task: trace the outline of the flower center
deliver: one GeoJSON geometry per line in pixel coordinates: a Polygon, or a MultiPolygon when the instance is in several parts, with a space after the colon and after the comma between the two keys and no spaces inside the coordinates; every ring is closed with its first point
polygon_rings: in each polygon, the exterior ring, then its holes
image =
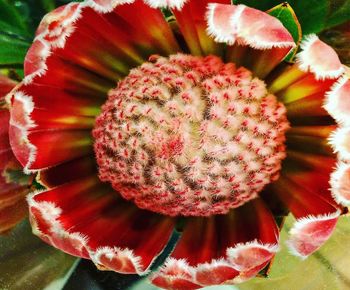
{"type": "Polygon", "coordinates": [[[117,88],[111,90],[93,131],[95,142],[94,146],[101,180],[110,182],[115,190],[125,198],[134,201],[138,207],[167,215],[202,216],[227,213],[231,208],[235,208],[256,197],[265,185],[278,178],[281,162],[285,156],[284,133],[289,126],[283,105],[277,101],[276,97],[268,93],[264,82],[252,76],[250,71],[242,67],[237,69],[233,63],[224,64],[221,59],[215,56],[199,57],[189,55],[178,54],[168,57],[151,56],[150,61],[130,71],[129,75],[118,83],[117,88]]]}

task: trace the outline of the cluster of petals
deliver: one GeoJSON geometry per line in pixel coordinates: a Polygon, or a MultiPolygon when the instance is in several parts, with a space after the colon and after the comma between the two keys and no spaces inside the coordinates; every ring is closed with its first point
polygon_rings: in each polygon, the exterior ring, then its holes
{"type": "Polygon", "coordinates": [[[9,124],[10,114],[5,101],[5,95],[11,91],[15,87],[16,83],[7,77],[0,75],[0,145],[0,234],[6,233],[16,225],[20,221],[27,216],[28,209],[25,197],[30,191],[30,187],[33,178],[22,173],[22,167],[13,154],[11,148],[9,141],[9,124]]]}
{"type": "MultiPolygon", "coordinates": [[[[46,242],[70,254],[92,260],[100,269],[144,275],[154,270],[149,279],[156,285],[166,289],[196,289],[209,285],[238,283],[253,277],[269,264],[279,247],[279,228],[274,217],[281,215],[281,208],[287,208],[297,220],[290,231],[288,245],[293,253],[304,258],[318,249],[330,237],[340,215],[350,203],[350,106],[349,102],[350,82],[346,70],[333,50],[314,35],[305,37],[295,64],[284,64],[283,60],[296,45],[291,35],[279,20],[263,12],[241,5],[231,5],[231,1],[221,0],[217,3],[193,0],[89,0],[79,3],[71,3],[55,10],[44,17],[37,31],[37,35],[25,59],[25,79],[7,96],[10,107],[9,133],[12,150],[26,173],[37,173],[37,180],[47,189],[31,193],[27,198],[33,232],[46,242]],[[291,127],[286,135],[287,156],[282,165],[279,179],[266,187],[259,196],[223,215],[204,217],[176,218],[141,209],[123,199],[110,185],[99,181],[91,133],[96,117],[110,90],[134,68],[147,61],[151,54],[169,56],[178,53],[197,55],[215,55],[252,71],[255,76],[265,80],[268,91],[284,104],[291,127]],[[161,260],[160,253],[171,252],[159,270],[151,267],[161,260]],[[174,17],[166,19],[160,8],[170,8],[174,17]],[[174,249],[167,248],[167,242],[177,240],[174,249]]],[[[0,178],[0,216],[1,212],[3,182],[0,178]]],[[[7,129],[0,131],[0,141],[7,137],[7,129]]],[[[0,118],[7,118],[6,112],[0,111],[0,118]]],[[[0,158],[1,173],[4,167],[0,158]]],[[[4,152],[0,146],[1,159],[4,152]]]]}

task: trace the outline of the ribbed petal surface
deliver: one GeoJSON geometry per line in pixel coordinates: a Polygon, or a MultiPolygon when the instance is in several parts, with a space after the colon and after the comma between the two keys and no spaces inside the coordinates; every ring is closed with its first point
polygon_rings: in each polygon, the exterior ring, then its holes
{"type": "MultiPolygon", "coordinates": [[[[192,1],[188,1],[179,9],[172,9],[182,34],[190,51],[194,55],[206,55],[211,54],[222,55],[223,51],[223,46],[216,43],[212,37],[210,37],[206,31],[207,27],[206,15],[207,13],[207,7],[210,2],[209,0],[196,0],[192,1]]],[[[230,1],[226,0],[220,0],[219,3],[226,4],[230,4],[230,1]]]]}
{"type": "Polygon", "coordinates": [[[173,230],[173,223],[172,219],[141,210],[117,197],[111,188],[102,184],[96,177],[86,177],[63,185],[51,190],[32,194],[28,198],[32,223],[34,232],[45,241],[66,252],[76,256],[92,259],[99,268],[112,270],[122,273],[134,273],[143,274],[147,272],[154,259],[160,254],[167,243],[173,230]]]}
{"type": "Polygon", "coordinates": [[[193,218],[188,221],[177,245],[163,267],[151,277],[152,283],[166,289],[185,289],[179,285],[186,285],[192,289],[197,289],[203,286],[227,283],[231,284],[243,281],[255,275],[271,260],[278,248],[278,229],[272,215],[260,199],[256,199],[243,206],[233,210],[227,215],[220,215],[208,218],[193,218]]]}
{"type": "Polygon", "coordinates": [[[244,66],[252,70],[258,77],[264,77],[270,73],[283,59],[295,45],[292,37],[288,31],[279,20],[261,11],[250,8],[244,5],[226,5],[213,3],[208,6],[207,18],[209,34],[213,36],[216,41],[226,43],[229,45],[226,56],[227,60],[244,66]]]}
{"type": "Polygon", "coordinates": [[[302,50],[297,56],[296,64],[286,67],[275,77],[270,82],[269,89],[283,101],[287,109],[288,118],[292,125],[290,130],[287,134],[287,159],[282,171],[282,176],[273,186],[272,190],[292,213],[297,220],[290,231],[289,246],[292,253],[304,258],[311,254],[324,244],[331,235],[336,225],[338,218],[343,210],[343,205],[347,205],[347,197],[350,193],[345,176],[342,169],[347,167],[346,148],[348,132],[344,122],[346,118],[344,114],[335,114],[339,105],[339,100],[345,100],[344,96],[349,90],[347,86],[347,77],[342,75],[345,70],[333,49],[321,41],[314,35],[306,36],[301,45],[302,50]],[[330,116],[329,112],[340,124],[340,129],[330,116]],[[337,156],[333,152],[338,152],[337,156]]]}
{"type": "Polygon", "coordinates": [[[27,208],[24,197],[28,193],[32,178],[29,176],[24,176],[21,172],[22,169],[12,152],[9,141],[9,131],[8,133],[10,115],[8,109],[4,107],[2,109],[1,105],[6,103],[4,97],[16,84],[15,82],[0,74],[0,234],[9,230],[25,217],[27,213],[27,208]]]}
{"type": "MultiPolygon", "coordinates": [[[[81,3],[72,3],[57,9],[45,16],[38,29],[36,38],[26,57],[25,64],[25,80],[9,95],[11,116],[9,134],[6,126],[0,129],[0,232],[14,225],[24,211],[23,196],[27,183],[15,184],[9,182],[8,168],[21,168],[12,157],[8,139],[10,133],[12,150],[26,172],[38,171],[38,181],[47,187],[46,191],[32,193],[28,198],[33,231],[48,243],[72,255],[90,259],[101,269],[125,273],[146,274],[159,254],[163,251],[174,229],[175,219],[142,210],[122,199],[114,190],[99,181],[92,151],[91,130],[109,91],[135,67],[143,63],[153,54],[168,56],[184,50],[194,55],[216,54],[225,60],[250,69],[256,77],[267,80],[268,90],[284,103],[291,128],[287,134],[287,157],[283,165],[280,178],[264,190],[264,200],[256,198],[224,215],[186,218],[180,239],[162,267],[151,276],[152,283],[165,289],[188,290],[210,285],[239,283],[252,277],[268,265],[278,249],[279,231],[272,213],[278,203],[281,213],[286,207],[297,219],[290,232],[289,245],[292,253],[305,258],[323,245],[333,232],[339,216],[350,203],[350,131],[349,106],[350,80],[333,49],[313,35],[304,38],[295,64],[277,66],[295,46],[292,36],[279,20],[263,12],[241,5],[232,5],[225,0],[210,4],[207,0],[89,0],[81,3]],[[160,8],[170,8],[174,16],[172,26],[166,20],[160,8]]],[[[8,124],[8,112],[0,110],[0,124],[8,124]]],[[[0,77],[5,89],[13,85],[0,77]]]]}
{"type": "Polygon", "coordinates": [[[15,154],[27,172],[35,171],[67,162],[91,152],[90,130],[109,89],[115,86],[117,80],[127,75],[130,69],[142,63],[153,53],[166,54],[176,53],[179,48],[171,30],[160,10],[152,8],[139,0],[126,2],[118,1],[89,1],[82,3],[72,3],[57,9],[45,16],[38,29],[36,38],[26,57],[25,64],[25,79],[16,89],[11,98],[11,143],[15,154]]]}

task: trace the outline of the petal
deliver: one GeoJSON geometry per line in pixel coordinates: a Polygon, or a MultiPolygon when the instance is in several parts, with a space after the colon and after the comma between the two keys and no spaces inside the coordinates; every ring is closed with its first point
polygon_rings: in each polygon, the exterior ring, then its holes
{"type": "Polygon", "coordinates": [[[322,41],[316,36],[316,35],[312,34],[305,37],[301,43],[301,47],[302,51],[297,55],[297,61],[300,69],[305,72],[309,71],[316,75],[316,79],[336,78],[342,75],[344,71],[343,67],[336,52],[328,45],[322,41]]]}
{"type": "Polygon", "coordinates": [[[84,3],[71,3],[55,10],[44,17],[38,29],[35,41],[27,56],[25,64],[26,82],[31,81],[35,75],[43,75],[47,69],[46,60],[52,54],[54,58],[58,54],[64,58],[94,72],[98,72],[108,78],[117,79],[121,72],[120,67],[131,64],[136,65],[145,60],[142,56],[142,48],[149,47],[154,53],[161,52],[174,53],[178,47],[177,43],[167,23],[159,10],[151,8],[140,1],[120,1],[107,0],[103,1],[88,1],[84,3]],[[143,11],[136,14],[135,11],[143,11]],[[70,53],[74,49],[74,54],[70,53]]]}
{"type": "Polygon", "coordinates": [[[269,74],[283,59],[295,45],[293,38],[288,31],[278,19],[261,11],[241,5],[224,5],[215,3],[211,3],[208,7],[207,17],[209,34],[213,36],[216,41],[226,43],[232,46],[228,47],[227,60],[244,66],[252,70],[258,76],[263,78],[269,74]],[[251,48],[242,47],[242,45],[250,47],[251,48]]]}
{"type": "Polygon", "coordinates": [[[37,176],[37,181],[41,184],[47,188],[53,188],[69,182],[89,176],[97,173],[96,162],[94,156],[89,155],[66,162],[54,167],[44,170],[40,171],[37,176]]]}
{"type": "Polygon", "coordinates": [[[167,289],[179,289],[177,283],[187,283],[196,289],[200,286],[215,285],[224,283],[229,284],[243,281],[257,274],[272,258],[278,247],[278,230],[272,215],[260,200],[253,200],[247,204],[232,211],[227,215],[204,218],[192,218],[186,224],[182,235],[174,250],[163,267],[151,277],[152,283],[167,289]]]}
{"type": "Polygon", "coordinates": [[[332,234],[337,222],[340,212],[335,212],[330,214],[313,216],[313,215],[298,219],[290,231],[290,237],[288,243],[288,245],[292,253],[304,259],[305,258],[317,250],[329,239],[332,234]]]}
{"type": "Polygon", "coordinates": [[[0,99],[8,93],[15,87],[16,83],[16,82],[0,74],[0,99]]]}
{"type": "Polygon", "coordinates": [[[297,158],[298,162],[308,161],[307,163],[311,161],[314,164],[313,169],[318,170],[323,167],[330,168],[334,165],[334,156],[333,151],[327,139],[329,139],[337,128],[334,124],[330,125],[326,124],[326,125],[293,126],[286,134],[288,147],[288,152],[293,159],[297,158]],[[321,163],[323,160],[327,160],[327,163],[321,163]],[[317,166],[315,163],[316,160],[322,161],[320,162],[316,162],[317,166]],[[330,162],[331,159],[333,162],[330,162]]]}
{"type": "MultiPolygon", "coordinates": [[[[221,55],[223,51],[223,46],[215,42],[212,37],[210,37],[206,31],[207,26],[206,15],[207,7],[210,1],[208,0],[197,0],[193,1],[187,1],[181,8],[177,8],[172,11],[175,16],[177,23],[182,34],[190,51],[194,55],[206,55],[210,54],[221,55]]],[[[220,0],[219,3],[225,4],[229,4],[231,2],[227,0],[220,0]]]]}
{"type": "Polygon", "coordinates": [[[6,233],[7,232],[15,226],[22,220],[27,216],[28,212],[27,203],[26,205],[25,199],[23,194],[21,200],[5,208],[0,208],[0,234],[6,233]]]}
{"type": "Polygon", "coordinates": [[[190,2],[186,0],[145,0],[146,3],[150,6],[154,8],[167,8],[181,10],[183,6],[184,6],[186,2],[190,2]]]}
{"type": "Polygon", "coordinates": [[[324,98],[324,92],[313,94],[301,99],[296,100],[286,104],[287,114],[288,120],[296,119],[298,118],[300,119],[304,117],[325,116],[329,115],[327,111],[323,108],[324,98]]]}
{"type": "Polygon", "coordinates": [[[350,127],[350,97],[349,99],[350,91],[350,81],[348,76],[344,76],[338,80],[327,94],[324,107],[335,120],[339,123],[350,127]]]}
{"type": "MultiPolygon", "coordinates": [[[[4,108],[2,109],[0,104],[0,186],[0,234],[7,232],[27,215],[27,206],[25,200],[25,195],[29,192],[33,177],[24,175],[22,172],[22,168],[16,159],[12,152],[9,141],[9,132],[8,134],[10,114],[8,110],[4,108]]],[[[0,94],[7,94],[14,86],[16,83],[0,75],[0,94]]],[[[0,103],[4,102],[4,95],[0,95],[0,103]]]]}
{"type": "Polygon", "coordinates": [[[85,101],[80,98],[71,98],[63,93],[59,95],[58,90],[49,91],[52,98],[50,103],[50,98],[40,89],[33,86],[30,88],[34,90],[35,98],[18,91],[13,94],[11,98],[11,106],[10,111],[11,115],[9,132],[11,145],[14,153],[23,166],[25,171],[46,168],[57,164],[86,154],[91,152],[91,137],[88,130],[62,130],[60,129],[71,128],[84,129],[92,126],[93,120],[88,114],[94,115],[93,109],[89,108],[89,102],[85,101]],[[72,118],[60,118],[52,111],[52,106],[58,106],[56,112],[62,110],[61,102],[66,102],[67,105],[66,110],[72,114],[72,118]],[[75,111],[88,116],[85,116],[73,115],[75,111]],[[80,122],[84,123],[85,119],[85,124],[76,125],[80,122]],[[54,93],[58,93],[56,97],[54,93]]]}
{"type": "Polygon", "coordinates": [[[29,133],[22,127],[12,122],[9,133],[12,149],[17,158],[23,166],[26,172],[31,172],[57,165],[63,162],[92,153],[92,141],[89,130],[54,131],[34,131],[29,133]]]}
{"type": "Polygon", "coordinates": [[[233,280],[234,283],[239,283],[244,281],[253,277],[264,268],[273,257],[278,250],[279,236],[279,231],[273,216],[262,200],[256,199],[237,209],[240,214],[236,217],[235,226],[236,230],[229,234],[227,234],[227,228],[232,228],[232,221],[224,223],[223,222],[222,233],[227,235],[222,239],[224,244],[232,246],[227,248],[227,259],[234,267],[240,271],[240,275],[233,280]]]}
{"type": "Polygon", "coordinates": [[[133,0],[92,0],[90,3],[90,4],[95,10],[100,12],[103,13],[110,12],[117,6],[123,4],[133,3],[135,1],[133,0]]]}
{"type": "Polygon", "coordinates": [[[329,189],[330,177],[336,165],[337,161],[335,157],[317,155],[289,150],[288,149],[286,162],[292,162],[291,170],[286,165],[282,170],[282,174],[287,176],[292,181],[308,191],[325,199],[328,203],[341,210],[342,208],[337,202],[337,198],[334,197],[334,193],[329,189]]]}
{"type": "Polygon", "coordinates": [[[323,126],[321,125],[317,125],[313,126],[311,125],[309,126],[295,126],[289,129],[287,133],[289,135],[306,136],[310,136],[324,138],[328,138],[331,134],[332,132],[336,130],[337,126],[335,125],[327,125],[323,126]]]}
{"type": "Polygon", "coordinates": [[[297,220],[290,232],[290,236],[288,243],[290,249],[292,253],[300,257],[305,258],[323,245],[331,235],[335,227],[338,218],[341,212],[336,207],[329,203],[322,197],[310,191],[298,184],[283,176],[281,176],[279,180],[273,185],[273,191],[284,203],[290,210],[297,220]]]}
{"type": "Polygon", "coordinates": [[[60,88],[56,88],[40,85],[32,84],[29,86],[20,85],[13,94],[11,100],[11,120],[17,124],[28,127],[28,129],[34,128],[42,130],[73,129],[92,129],[95,117],[99,112],[103,101],[78,94],[66,92],[64,87],[60,88]],[[25,117],[27,120],[20,120],[25,117]],[[65,106],[61,106],[64,102],[65,106]]]}
{"type": "Polygon", "coordinates": [[[134,205],[126,202],[118,198],[115,192],[108,186],[103,185],[96,177],[87,177],[63,185],[49,191],[36,193],[28,197],[28,201],[30,208],[32,226],[35,233],[45,241],[62,250],[73,255],[92,259],[100,269],[113,270],[122,273],[132,273],[145,274],[154,260],[162,251],[166,245],[173,230],[173,223],[172,219],[137,209],[134,205]]]}
{"type": "MultiPolygon", "coordinates": [[[[312,73],[308,73],[310,74],[305,74],[302,78],[291,84],[284,90],[276,93],[277,96],[280,96],[282,101],[287,104],[297,101],[309,96],[317,94],[323,97],[325,96],[326,92],[328,92],[336,80],[331,79],[317,80],[315,75],[312,73]]],[[[303,103],[298,103],[302,106],[303,106],[303,103]]]]}
{"type": "MultiPolygon", "coordinates": [[[[327,138],[317,136],[299,135],[293,135],[289,134],[286,143],[288,149],[305,153],[315,154],[322,155],[330,156],[334,156],[333,150],[332,149],[328,142],[327,138]]],[[[319,120],[315,119],[315,123],[319,120]]]]}
{"type": "Polygon", "coordinates": [[[344,162],[340,162],[335,170],[331,175],[330,183],[331,187],[331,191],[334,198],[338,203],[343,205],[345,206],[349,206],[350,204],[350,165],[344,162]]]}
{"type": "Polygon", "coordinates": [[[168,24],[159,10],[151,8],[140,0],[132,1],[112,1],[102,0],[79,3],[71,3],[55,10],[44,17],[38,29],[36,38],[26,57],[25,64],[25,80],[16,88],[11,97],[11,143],[15,154],[27,172],[54,166],[85,155],[91,152],[91,139],[87,131],[93,127],[95,117],[100,111],[101,106],[107,96],[108,90],[116,85],[117,80],[126,75],[130,69],[145,61],[153,53],[174,53],[180,50],[168,24]],[[58,142],[54,148],[50,142],[58,142]]]}
{"type": "Polygon", "coordinates": [[[286,47],[290,49],[295,46],[292,36],[279,20],[271,16],[264,12],[242,5],[226,5],[213,3],[208,6],[208,30],[218,42],[224,42],[231,45],[237,42],[259,49],[267,49],[275,47],[286,47]]]}
{"type": "MultiPolygon", "coordinates": [[[[298,105],[303,108],[303,98],[313,95],[318,94],[322,97],[326,94],[331,95],[333,91],[335,96],[343,91],[342,87],[345,81],[345,78],[337,79],[344,72],[344,68],[341,64],[336,54],[333,49],[318,39],[316,35],[311,35],[304,40],[301,46],[302,50],[297,56],[297,63],[293,65],[289,66],[284,69],[271,80],[268,88],[270,92],[279,96],[280,96],[285,103],[290,103],[299,100],[298,105]]],[[[331,110],[332,105],[328,104],[331,110]]]]}
{"type": "Polygon", "coordinates": [[[191,268],[186,261],[168,258],[166,262],[159,272],[151,276],[151,280],[153,284],[159,287],[164,289],[175,290],[189,289],[190,290],[199,289],[202,287],[194,282],[190,281],[193,280],[193,272],[191,268]]]}
{"type": "Polygon", "coordinates": [[[339,127],[338,129],[333,132],[329,138],[329,142],[334,150],[334,152],[338,153],[338,157],[343,160],[348,161],[350,161],[350,127],[339,127]]]}

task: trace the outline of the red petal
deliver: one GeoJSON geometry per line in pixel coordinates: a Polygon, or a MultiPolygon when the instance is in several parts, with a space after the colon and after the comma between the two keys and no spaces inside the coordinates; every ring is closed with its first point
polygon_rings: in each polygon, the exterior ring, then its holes
{"type": "Polygon", "coordinates": [[[95,117],[99,112],[102,104],[104,100],[90,97],[85,95],[67,92],[64,86],[60,88],[38,84],[32,84],[27,86],[23,85],[18,87],[12,98],[11,115],[12,121],[28,128],[33,128],[35,123],[36,130],[55,129],[92,129],[95,117]],[[28,110],[26,110],[26,103],[28,103],[28,110]],[[25,117],[27,120],[20,120],[25,117]]]}
{"type": "Polygon", "coordinates": [[[15,87],[16,83],[16,82],[0,74],[0,100],[15,87]]]}
{"type": "Polygon", "coordinates": [[[288,177],[283,175],[277,182],[273,184],[273,189],[274,191],[290,210],[296,218],[301,218],[305,217],[309,215],[318,215],[334,213],[338,210],[326,201],[325,199],[313,193],[302,187],[298,184],[291,181],[288,177]]]}
{"type": "Polygon", "coordinates": [[[335,158],[316,155],[301,153],[300,152],[288,151],[288,157],[295,163],[292,170],[284,169],[282,174],[285,175],[292,181],[296,184],[298,184],[301,188],[305,188],[308,192],[312,192],[313,194],[317,195],[335,207],[341,209],[334,199],[329,188],[329,179],[332,172],[336,163],[335,158]]]}
{"type": "MultiPolygon", "coordinates": [[[[332,94],[337,95],[339,90],[344,84],[344,78],[337,83],[336,80],[344,71],[344,69],[340,62],[338,57],[333,49],[318,39],[316,35],[311,35],[301,44],[302,50],[298,56],[297,63],[281,71],[271,82],[269,87],[269,91],[281,97],[282,101],[288,105],[293,102],[295,108],[299,107],[302,110],[311,111],[310,105],[310,101],[318,100],[314,105],[317,111],[321,110],[322,116],[321,102],[328,91],[331,90],[328,95],[332,94]],[[325,55],[327,56],[325,60],[325,55]]],[[[329,103],[330,111],[338,105],[329,103]]]]}
{"type": "Polygon", "coordinates": [[[300,69],[305,72],[309,71],[313,73],[316,77],[316,79],[335,78],[339,77],[344,71],[343,67],[336,52],[328,45],[322,41],[314,34],[306,36],[301,43],[302,52],[298,54],[297,59],[298,64],[300,69]]]}
{"type": "Polygon", "coordinates": [[[96,174],[97,174],[96,162],[93,156],[88,155],[77,159],[74,159],[70,161],[48,169],[40,171],[38,174],[37,180],[43,185],[47,188],[53,188],[72,181],[96,174]]]}
{"type": "Polygon", "coordinates": [[[292,121],[294,119],[305,117],[320,116],[327,116],[329,115],[325,109],[323,108],[324,98],[324,92],[320,92],[322,93],[317,93],[295,101],[286,104],[287,114],[288,119],[292,121]]]}
{"type": "Polygon", "coordinates": [[[179,242],[163,267],[151,277],[152,282],[161,287],[168,287],[171,289],[177,289],[175,285],[179,280],[201,286],[240,282],[253,276],[260,271],[273,256],[277,250],[278,236],[278,230],[272,215],[266,208],[260,200],[254,200],[241,207],[231,211],[228,215],[205,218],[193,218],[188,221],[179,242]]]}
{"type": "Polygon", "coordinates": [[[28,211],[27,204],[25,201],[23,194],[21,200],[14,204],[5,208],[0,208],[0,234],[6,233],[27,216],[28,211]]]}
{"type": "Polygon", "coordinates": [[[278,196],[286,205],[297,219],[297,220],[290,232],[290,238],[288,243],[290,248],[293,253],[301,257],[306,257],[318,249],[330,236],[335,227],[340,211],[335,207],[329,203],[324,198],[319,195],[315,194],[308,190],[282,176],[273,186],[274,191],[278,196]]]}
{"type": "Polygon", "coordinates": [[[338,80],[327,94],[327,97],[325,103],[325,108],[334,119],[339,123],[348,126],[350,125],[350,97],[349,99],[350,91],[350,81],[348,76],[344,76],[338,80]]]}
{"type": "Polygon", "coordinates": [[[335,170],[331,175],[331,177],[330,182],[332,195],[337,202],[345,206],[349,206],[350,204],[350,165],[344,162],[340,162],[335,170]]]}
{"type": "Polygon", "coordinates": [[[238,63],[254,71],[257,76],[264,77],[277,66],[295,45],[292,37],[288,31],[279,20],[261,11],[241,5],[225,5],[214,3],[208,5],[208,32],[219,42],[224,42],[230,45],[236,44],[235,47],[228,48],[228,60],[238,63]],[[236,45],[245,45],[254,49],[243,50],[236,45]]]}
{"type": "MultiPolygon", "coordinates": [[[[190,51],[194,55],[203,55],[214,54],[219,55],[222,53],[223,47],[214,42],[214,40],[210,37],[206,31],[207,26],[206,15],[207,7],[210,2],[209,0],[197,0],[193,1],[187,1],[181,8],[173,9],[173,11],[182,34],[190,51]]],[[[228,4],[231,2],[228,0],[220,0],[217,2],[224,4],[228,4]]]]}
{"type": "Polygon", "coordinates": [[[196,279],[200,285],[217,285],[231,280],[236,277],[239,273],[239,271],[235,269],[228,263],[224,261],[217,261],[213,263],[203,264],[199,266],[196,272],[196,279]]]}
{"type": "Polygon", "coordinates": [[[146,0],[145,2],[150,6],[154,8],[174,8],[178,10],[181,10],[186,1],[187,3],[188,1],[186,0],[146,0]]]}
{"type": "MultiPolygon", "coordinates": [[[[9,142],[9,137],[8,133],[10,116],[9,115],[9,110],[0,108],[0,187],[0,234],[9,230],[25,217],[27,213],[27,208],[25,200],[25,196],[29,191],[29,187],[32,181],[32,177],[28,176],[21,176],[22,169],[12,152],[9,142]],[[11,174],[17,174],[14,176],[11,174]]],[[[0,75],[0,91],[6,93],[13,87],[15,83],[5,78],[3,80],[0,75]]],[[[0,102],[4,99],[2,95],[0,98],[0,102]]]]}
{"type": "Polygon", "coordinates": [[[10,139],[13,152],[24,167],[24,170],[29,172],[57,165],[66,161],[89,154],[91,151],[92,140],[89,131],[51,131],[43,132],[37,131],[31,132],[29,136],[19,127],[12,125],[10,129],[10,139]]]}
{"type": "Polygon", "coordinates": [[[227,220],[222,223],[222,232],[226,231],[226,236],[222,239],[224,244],[232,246],[227,251],[227,259],[236,269],[240,271],[240,275],[235,278],[233,282],[238,283],[244,281],[256,275],[271,260],[278,249],[279,231],[272,214],[260,199],[255,199],[236,210],[240,213],[231,221],[227,220]],[[227,234],[227,228],[230,228],[232,233],[227,234]]]}
{"type": "Polygon", "coordinates": [[[329,138],[329,142],[335,152],[338,153],[338,159],[346,161],[350,161],[350,127],[340,127],[334,131],[329,138]]]}
{"type": "Polygon", "coordinates": [[[317,250],[329,239],[335,228],[340,212],[335,212],[335,213],[327,215],[308,216],[297,220],[293,227],[290,231],[290,237],[288,243],[291,250],[295,255],[305,258],[317,250]]]}
{"type": "Polygon", "coordinates": [[[292,36],[290,34],[280,21],[264,12],[242,5],[226,5],[213,3],[208,6],[208,31],[214,36],[216,41],[228,43],[232,45],[236,42],[250,46],[259,49],[267,49],[275,47],[286,47],[290,49],[295,46],[292,36]]]}
{"type": "Polygon", "coordinates": [[[56,247],[73,255],[91,259],[101,268],[112,270],[122,273],[134,273],[143,274],[147,272],[151,264],[167,244],[173,229],[172,219],[137,209],[134,205],[125,202],[119,199],[110,187],[101,184],[97,178],[89,177],[63,185],[52,190],[32,195],[28,199],[34,231],[44,240],[56,247]]]}
{"type": "MultiPolygon", "coordinates": [[[[327,91],[331,88],[335,81],[333,79],[321,80],[317,80],[313,74],[306,74],[304,78],[302,78],[289,86],[284,90],[277,93],[277,96],[281,96],[282,101],[287,104],[304,98],[316,94],[325,95],[327,91]]],[[[300,101],[300,106],[304,105],[300,101]]]]}
{"type": "MultiPolygon", "coordinates": [[[[123,4],[123,1],[119,1],[114,9],[100,9],[100,6],[95,5],[90,2],[90,6],[81,4],[79,8],[79,18],[74,25],[75,29],[70,31],[69,35],[60,46],[63,49],[56,49],[54,54],[77,65],[113,81],[118,79],[126,75],[131,67],[135,67],[148,59],[149,55],[156,53],[161,54],[173,54],[180,50],[168,24],[159,10],[150,7],[139,0],[128,4],[123,4]]],[[[45,35],[49,35],[53,33],[49,28],[45,35]]],[[[56,36],[61,38],[61,33],[56,36]]],[[[47,39],[51,43],[52,39],[47,39]]]]}
{"type": "Polygon", "coordinates": [[[201,286],[189,280],[193,279],[190,266],[185,262],[186,261],[173,259],[168,259],[166,263],[159,272],[151,276],[151,280],[153,284],[162,288],[172,290],[183,290],[185,289],[192,290],[201,288],[201,286]]]}

